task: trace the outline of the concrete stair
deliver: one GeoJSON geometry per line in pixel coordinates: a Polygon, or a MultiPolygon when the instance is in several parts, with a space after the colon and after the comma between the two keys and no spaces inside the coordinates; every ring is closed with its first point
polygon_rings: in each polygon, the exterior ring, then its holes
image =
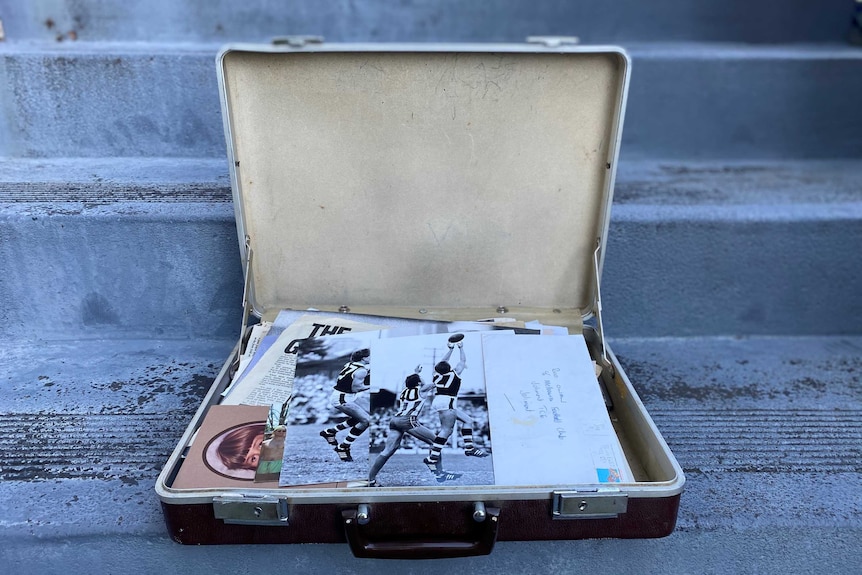
{"type": "MultiPolygon", "coordinates": [[[[616,351],[689,477],[676,534],[659,541],[602,541],[501,544],[491,557],[446,563],[473,572],[554,572],[614,567],[635,572],[855,572],[862,561],[858,431],[862,269],[862,50],[846,43],[854,7],[850,0],[695,3],[682,0],[599,2],[493,0],[476,4],[452,0],[243,2],[116,2],[109,0],[0,0],[5,41],[0,42],[0,312],[1,363],[0,393],[0,562],[17,573],[183,571],[193,573],[244,570],[252,554],[246,548],[194,550],[173,545],[165,534],[152,482],[209,382],[233,344],[239,327],[242,280],[215,74],[214,54],[225,41],[263,41],[288,34],[319,34],[334,42],[521,41],[528,35],[577,35],[586,43],[622,43],[633,59],[632,77],[603,283],[605,325],[616,351]]],[[[288,549],[254,548],[255,560],[319,573],[381,571],[381,563],[353,561],[346,547],[303,546],[288,549]]],[[[382,571],[436,572],[440,564],[383,564],[382,571]]]]}
{"type": "MultiPolygon", "coordinates": [[[[749,46],[724,44],[631,43],[633,71],[604,284],[609,332],[627,336],[744,333],[849,333],[858,330],[861,257],[854,244],[860,233],[860,159],[855,156],[862,147],[862,113],[853,95],[862,93],[862,50],[837,46],[749,46]],[[830,302],[833,313],[823,315],[820,297],[830,302]],[[684,298],[666,297],[684,289],[684,298]]],[[[8,223],[0,256],[12,272],[0,288],[6,300],[4,331],[34,324],[33,305],[45,311],[41,328],[75,335],[75,330],[114,326],[126,333],[224,334],[236,327],[241,286],[232,213],[214,67],[215,44],[8,43],[0,48],[7,114],[0,149],[8,158],[0,167],[2,216],[8,223]],[[127,295],[154,273],[163,279],[161,294],[127,301],[127,295]],[[104,264],[71,268],[56,243],[79,247],[73,261],[96,259],[104,264]],[[83,320],[95,303],[109,311],[99,320],[83,320]],[[31,265],[13,264],[29,253],[31,265]],[[202,271],[187,275],[190,261],[202,271]]]]}
{"type": "MultiPolygon", "coordinates": [[[[739,337],[614,339],[612,346],[688,477],[675,533],[663,539],[499,543],[490,557],[445,561],[448,565],[479,573],[559,573],[612,563],[621,569],[650,573],[806,573],[826,565],[832,573],[853,574],[862,560],[859,489],[860,380],[862,336],[838,337],[739,337]]],[[[6,503],[2,513],[0,558],[11,573],[150,573],[156,570],[197,573],[248,572],[249,553],[259,562],[301,566],[306,573],[396,573],[408,568],[414,573],[438,573],[440,562],[372,562],[353,559],[346,545],[182,547],[166,537],[161,511],[153,490],[155,478],[231,345],[227,340],[166,341],[152,338],[145,340],[50,342],[40,345],[41,366],[32,362],[33,346],[12,343],[0,350],[0,357],[12,377],[4,376],[0,426],[0,490],[6,503]]]]}
{"type": "MultiPolygon", "coordinates": [[[[754,46],[718,44],[629,44],[625,45],[634,60],[621,159],[674,159],[725,160],[856,158],[862,145],[862,121],[856,96],[862,91],[862,50],[845,46],[754,46]]],[[[6,136],[0,142],[0,156],[28,158],[119,157],[224,158],[225,152],[214,60],[218,44],[49,43],[8,43],[0,46],[0,76],[5,113],[0,127],[6,136]]]]}
{"type": "MultiPolygon", "coordinates": [[[[862,316],[862,249],[861,163],[855,161],[713,162],[635,160],[620,164],[603,285],[607,333],[623,337],[744,334],[857,334],[862,316]]],[[[0,286],[2,329],[10,337],[29,331],[47,338],[97,337],[106,328],[128,337],[235,337],[240,321],[242,289],[241,268],[225,161],[212,159],[123,158],[62,160],[8,160],[0,170],[0,222],[0,267],[7,270],[0,286]]]]}
{"type": "Polygon", "coordinates": [[[767,0],[694,3],[683,0],[654,0],[648,3],[626,0],[609,3],[599,0],[526,2],[515,0],[493,0],[466,4],[458,0],[337,0],[323,4],[314,0],[295,0],[287,7],[265,0],[251,0],[239,3],[226,0],[194,0],[178,3],[167,0],[154,0],[137,6],[109,0],[45,0],[30,3],[4,2],[4,19],[8,36],[21,40],[70,42],[72,37],[82,41],[183,42],[265,41],[272,37],[290,34],[318,34],[330,41],[521,41],[529,35],[574,35],[589,43],[666,42],[708,41],[772,44],[837,42],[849,34],[852,3],[845,0],[767,0]]]}

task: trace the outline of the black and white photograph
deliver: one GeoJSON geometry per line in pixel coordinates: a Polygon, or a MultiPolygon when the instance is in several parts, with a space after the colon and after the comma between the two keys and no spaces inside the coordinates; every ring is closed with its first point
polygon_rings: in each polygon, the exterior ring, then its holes
{"type": "Polygon", "coordinates": [[[370,424],[370,391],[371,365],[370,342],[380,337],[381,332],[375,331],[306,339],[302,341],[298,350],[294,383],[287,422],[287,435],[282,468],[279,480],[279,485],[295,485],[327,482],[343,480],[347,481],[362,480],[367,476],[369,447],[367,432],[370,424]]]}
{"type": "Polygon", "coordinates": [[[371,393],[370,464],[368,483],[370,487],[438,485],[443,486],[494,484],[489,421],[486,400],[480,332],[473,332],[380,339],[373,342],[371,348],[375,372],[371,393]]]}
{"type": "Polygon", "coordinates": [[[480,332],[448,333],[446,324],[429,323],[426,335],[413,335],[415,331],[398,329],[345,334],[303,340],[298,350],[293,391],[287,421],[287,435],[279,484],[284,486],[339,481],[362,481],[369,486],[441,485],[445,486],[494,484],[489,422],[486,400],[480,332]]]}

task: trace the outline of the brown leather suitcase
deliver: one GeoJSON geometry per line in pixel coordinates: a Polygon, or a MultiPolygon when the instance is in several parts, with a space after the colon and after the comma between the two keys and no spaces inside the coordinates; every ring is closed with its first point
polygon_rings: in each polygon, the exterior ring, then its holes
{"type": "Polygon", "coordinates": [[[173,484],[196,430],[227,384],[244,340],[240,339],[158,479],[157,488],[171,537],[184,544],[348,542],[357,556],[410,558],[449,557],[490,553],[496,540],[662,537],[673,531],[685,477],[604,338],[600,286],[629,77],[629,59],[620,48],[571,45],[564,39],[546,38],[523,44],[328,45],[302,38],[269,45],[229,45],[216,58],[239,238],[246,274],[243,332],[253,316],[270,320],[282,309],[307,309],[420,319],[455,320],[506,317],[561,326],[585,335],[592,356],[600,365],[612,421],[636,481],[626,483],[459,487],[373,488],[340,485],[313,489],[262,486],[177,488],[173,484]]]}

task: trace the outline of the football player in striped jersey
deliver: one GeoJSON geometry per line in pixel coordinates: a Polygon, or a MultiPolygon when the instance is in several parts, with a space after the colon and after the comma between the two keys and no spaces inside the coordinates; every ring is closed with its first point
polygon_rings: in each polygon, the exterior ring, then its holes
{"type": "Polygon", "coordinates": [[[435,396],[432,403],[432,409],[438,413],[441,425],[433,441],[429,455],[423,462],[434,472],[435,467],[441,456],[442,449],[446,444],[454,429],[456,421],[462,421],[461,432],[465,447],[464,451],[466,456],[481,457],[488,457],[488,453],[474,445],[472,432],[473,426],[473,420],[467,413],[462,410],[457,409],[457,400],[462,381],[461,375],[466,366],[466,356],[463,348],[464,338],[457,339],[453,336],[447,344],[449,350],[435,366],[435,372],[433,382],[435,386],[435,396]],[[460,354],[460,361],[454,368],[450,365],[449,360],[456,344],[460,354]]]}
{"type": "MultiPolygon", "coordinates": [[[[383,450],[374,461],[369,471],[368,482],[368,487],[375,487],[379,486],[376,480],[377,475],[382,468],[400,447],[404,435],[408,434],[431,445],[435,438],[435,433],[431,430],[418,422],[418,417],[430,392],[434,389],[434,382],[424,382],[419,375],[423,367],[419,364],[414,372],[405,379],[404,388],[399,395],[398,409],[389,422],[389,431],[386,444],[383,450]]],[[[438,459],[434,471],[438,483],[456,479],[462,474],[447,472],[442,469],[442,462],[438,459]]]]}
{"type": "Polygon", "coordinates": [[[369,365],[370,351],[368,348],[352,352],[350,361],[346,363],[339,374],[330,397],[330,405],[348,417],[336,425],[322,430],[320,434],[334,449],[342,461],[353,461],[350,450],[354,441],[367,430],[370,424],[370,415],[367,409],[357,403],[361,393],[368,391],[370,387],[370,369],[369,365]],[[337,433],[349,429],[348,434],[339,445],[337,433]]]}

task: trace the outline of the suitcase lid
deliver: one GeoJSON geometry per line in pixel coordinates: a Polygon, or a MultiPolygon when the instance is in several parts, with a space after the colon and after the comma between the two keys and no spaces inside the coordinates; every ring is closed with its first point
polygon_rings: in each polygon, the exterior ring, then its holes
{"type": "Polygon", "coordinates": [[[628,83],[628,58],[620,48],[547,44],[234,45],[224,48],[216,59],[241,253],[246,261],[247,298],[255,315],[270,319],[282,308],[348,309],[352,312],[452,319],[488,317],[500,312],[533,320],[547,312],[556,324],[579,324],[600,309],[598,291],[628,83]]]}

